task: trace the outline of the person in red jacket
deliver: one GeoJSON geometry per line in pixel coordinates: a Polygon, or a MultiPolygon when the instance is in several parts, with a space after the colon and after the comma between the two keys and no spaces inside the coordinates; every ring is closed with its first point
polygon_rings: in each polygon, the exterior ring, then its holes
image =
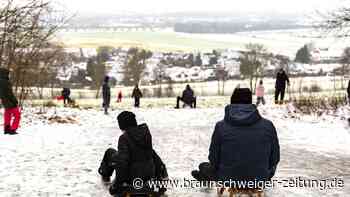
{"type": "Polygon", "coordinates": [[[0,68],[0,96],[1,102],[4,108],[5,108],[4,117],[4,134],[8,134],[13,135],[17,134],[17,130],[19,126],[21,116],[21,112],[19,107],[18,105],[18,101],[14,95],[13,91],[12,90],[12,85],[9,79],[9,70],[2,68],[0,68]]]}
{"type": "Polygon", "coordinates": [[[122,91],[120,90],[117,97],[117,103],[121,103],[122,101],[122,91]]]}

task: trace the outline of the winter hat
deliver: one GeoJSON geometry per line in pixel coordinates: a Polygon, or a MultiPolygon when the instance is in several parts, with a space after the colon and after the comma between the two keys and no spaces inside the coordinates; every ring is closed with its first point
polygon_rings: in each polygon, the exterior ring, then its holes
{"type": "Polygon", "coordinates": [[[120,129],[125,131],[126,129],[137,126],[137,123],[135,114],[131,112],[127,111],[124,111],[120,113],[117,118],[119,126],[120,129]]]}
{"type": "Polygon", "coordinates": [[[108,82],[109,80],[109,76],[105,76],[104,81],[104,82],[108,82]]]}
{"type": "Polygon", "coordinates": [[[252,104],[252,93],[250,89],[248,88],[236,88],[233,93],[231,97],[231,104],[252,104]]]}

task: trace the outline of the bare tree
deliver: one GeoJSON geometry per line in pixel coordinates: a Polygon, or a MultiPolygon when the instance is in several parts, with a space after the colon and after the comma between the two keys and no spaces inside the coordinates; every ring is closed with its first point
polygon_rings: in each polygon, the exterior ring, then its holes
{"type": "Polygon", "coordinates": [[[63,48],[61,46],[52,44],[48,44],[48,46],[43,50],[39,54],[37,61],[37,65],[39,65],[32,75],[33,86],[35,86],[38,92],[38,94],[41,100],[43,97],[43,91],[45,87],[51,87],[51,96],[53,96],[53,94],[52,89],[57,81],[57,75],[59,67],[62,66],[61,57],[65,53],[63,48]]]}
{"type": "Polygon", "coordinates": [[[256,82],[258,78],[262,75],[264,67],[269,56],[266,49],[263,45],[257,44],[248,44],[247,43],[246,48],[247,51],[241,52],[241,55],[239,59],[240,63],[240,71],[243,76],[249,78],[250,86],[251,90],[255,92],[255,86],[252,85],[256,84],[256,82]],[[255,79],[255,84],[254,82],[255,79]]]}
{"type": "Polygon", "coordinates": [[[153,75],[155,79],[155,83],[157,84],[158,82],[158,86],[157,93],[156,93],[159,98],[162,97],[163,92],[162,91],[162,83],[165,77],[165,66],[163,64],[159,63],[153,70],[153,75]]]}
{"type": "Polygon", "coordinates": [[[216,77],[218,81],[218,95],[220,95],[224,96],[225,94],[225,84],[228,77],[228,72],[226,71],[224,66],[218,65],[215,71],[216,77]],[[220,87],[220,83],[221,81],[221,85],[220,87]]]}
{"type": "Polygon", "coordinates": [[[321,32],[335,33],[337,37],[348,37],[349,35],[349,31],[350,29],[348,28],[350,23],[350,4],[345,4],[339,8],[326,13],[319,11],[316,13],[317,19],[314,19],[314,24],[315,28],[320,29],[323,31],[321,32]]]}
{"type": "Polygon", "coordinates": [[[103,81],[103,80],[106,75],[106,69],[105,62],[101,62],[98,57],[93,57],[88,60],[87,67],[88,76],[90,76],[92,80],[92,88],[97,90],[96,95],[95,97],[98,98],[103,81]]]}
{"type": "Polygon", "coordinates": [[[0,67],[5,67],[12,70],[13,78],[15,83],[16,91],[20,96],[20,100],[23,100],[28,91],[27,88],[30,88],[31,83],[30,82],[31,74],[35,74],[37,76],[38,72],[32,72],[39,67],[41,63],[40,58],[42,50],[46,50],[49,42],[58,29],[65,21],[64,16],[59,16],[57,12],[51,8],[49,1],[39,0],[5,0],[0,3],[0,67]]]}
{"type": "Polygon", "coordinates": [[[147,50],[136,48],[130,48],[128,52],[128,57],[127,61],[124,66],[124,77],[123,81],[125,85],[134,85],[139,84],[139,83],[142,78],[143,73],[146,67],[146,60],[152,57],[152,52],[147,50]]]}
{"type": "Polygon", "coordinates": [[[345,75],[349,73],[350,67],[349,69],[350,63],[350,47],[346,47],[348,48],[345,48],[341,57],[341,61],[342,65],[341,72],[342,76],[341,81],[341,87],[343,90],[344,86],[344,81],[345,75]]]}

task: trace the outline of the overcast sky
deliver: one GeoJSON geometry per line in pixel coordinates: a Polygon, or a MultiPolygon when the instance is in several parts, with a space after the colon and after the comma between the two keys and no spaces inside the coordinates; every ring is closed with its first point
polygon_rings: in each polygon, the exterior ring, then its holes
{"type": "Polygon", "coordinates": [[[343,2],[347,0],[54,0],[71,11],[81,13],[91,12],[98,13],[110,13],[124,11],[148,13],[161,13],[168,12],[191,11],[210,11],[214,12],[223,11],[235,11],[239,10],[244,11],[275,11],[292,13],[295,12],[301,12],[325,9],[326,8],[333,8],[339,6],[339,2],[343,2]]]}

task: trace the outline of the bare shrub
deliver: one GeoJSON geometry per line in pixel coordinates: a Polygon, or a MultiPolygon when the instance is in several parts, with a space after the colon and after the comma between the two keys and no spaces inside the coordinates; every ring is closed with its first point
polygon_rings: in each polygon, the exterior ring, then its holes
{"type": "Polygon", "coordinates": [[[321,115],[330,111],[335,111],[340,107],[346,105],[346,99],[344,95],[335,95],[331,96],[324,97],[310,96],[299,96],[298,98],[294,98],[293,101],[294,105],[301,113],[310,114],[314,114],[321,115]]]}

